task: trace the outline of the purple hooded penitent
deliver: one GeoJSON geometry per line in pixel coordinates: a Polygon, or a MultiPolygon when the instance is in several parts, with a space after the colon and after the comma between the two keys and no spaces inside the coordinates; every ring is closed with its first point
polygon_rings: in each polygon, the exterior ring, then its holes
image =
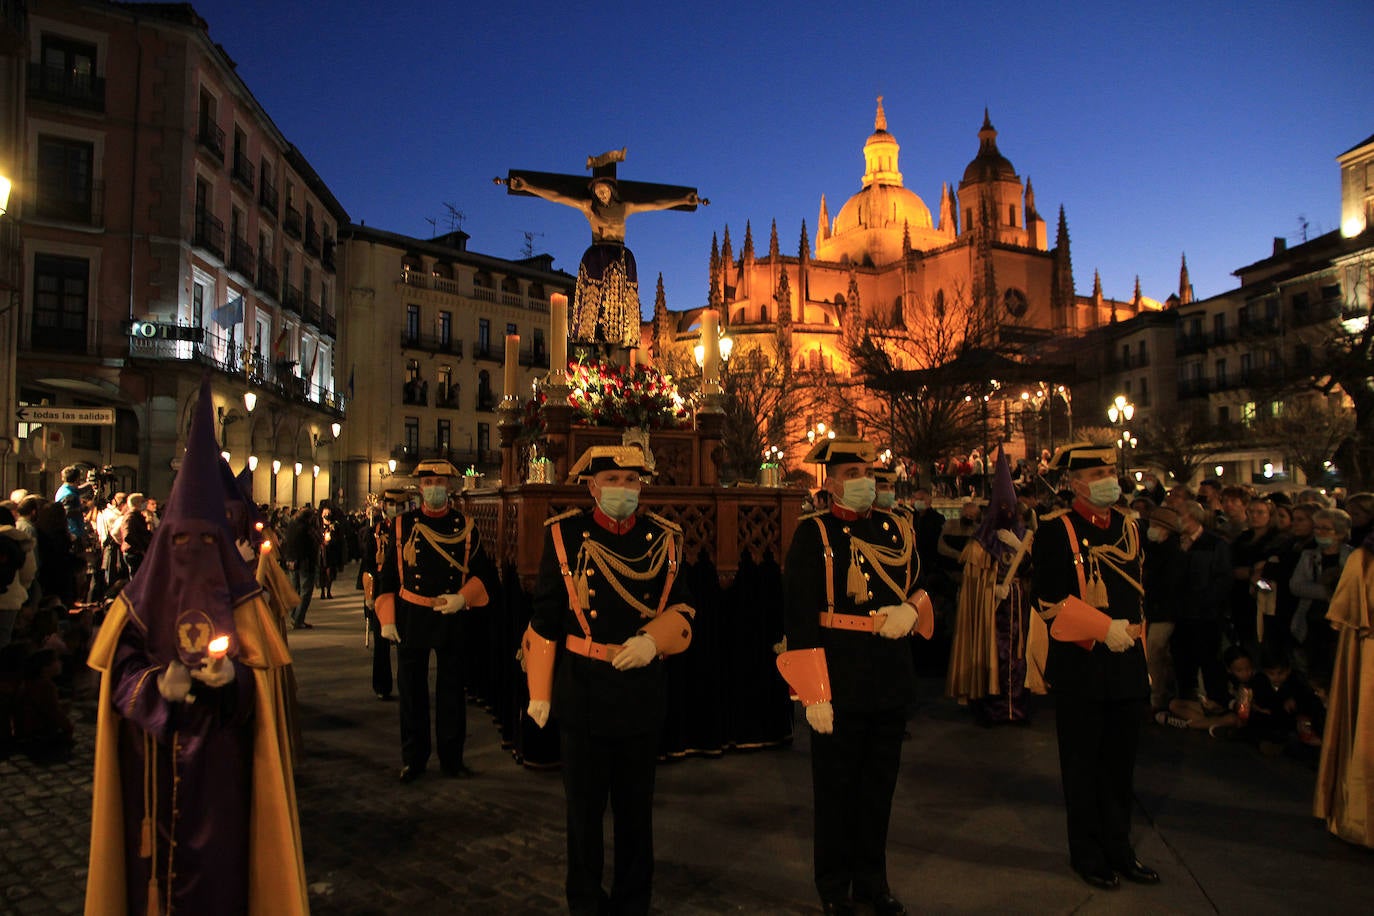
{"type": "Polygon", "coordinates": [[[229,636],[229,657],[236,657],[238,649],[232,609],[260,590],[253,573],[238,554],[225,509],[230,499],[243,499],[236,485],[230,493],[220,466],[223,462],[214,435],[214,411],[208,376],[203,380],[183,460],[145,559],[124,593],[133,623],[144,635],[148,659],[161,666],[176,658],[189,667],[199,667],[211,638],[229,636]]]}
{"type": "Polygon", "coordinates": [[[987,506],[981,523],[974,536],[991,556],[1000,562],[1011,560],[1011,548],[997,538],[997,531],[1004,528],[1011,531],[1019,538],[1024,538],[1026,530],[1017,510],[1017,498],[1008,461],[1004,449],[1000,449],[993,477],[990,501],[987,506]]]}

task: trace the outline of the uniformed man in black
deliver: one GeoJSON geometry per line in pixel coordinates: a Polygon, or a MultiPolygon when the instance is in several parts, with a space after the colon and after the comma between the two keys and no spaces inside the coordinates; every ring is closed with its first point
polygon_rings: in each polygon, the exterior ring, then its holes
{"type": "Polygon", "coordinates": [[[571,913],[643,914],[649,912],[653,866],[652,805],[659,736],[666,712],[667,678],[663,657],[685,650],[690,641],[693,607],[678,570],[682,547],[681,529],[651,512],[636,513],[642,475],[650,472],[644,451],[634,446],[593,446],[574,464],[573,475],[587,481],[596,506],[550,518],[534,602],[533,616],[522,643],[530,693],[528,714],[542,728],[552,712],[560,724],[562,769],[567,807],[567,899],[571,913]],[[614,883],[609,895],[603,888],[603,818],[609,799],[614,829],[614,883]]]}
{"type": "Polygon", "coordinates": [[[463,760],[466,725],[465,683],[462,668],[463,610],[483,607],[498,596],[499,582],[496,567],[482,546],[473,522],[449,504],[449,483],[459,472],[448,460],[426,460],[416,467],[422,502],[420,508],[395,517],[391,527],[391,541],[380,565],[375,609],[383,637],[396,643],[402,761],[401,782],[411,782],[424,773],[431,753],[429,679],[429,653],[436,656],[435,713],[435,743],[442,773],[465,778],[474,775],[463,760]]]}
{"type": "Polygon", "coordinates": [[[377,596],[377,576],[386,557],[393,552],[391,537],[395,517],[410,506],[410,492],[402,489],[385,489],[375,505],[368,509],[365,523],[360,533],[360,577],[363,583],[365,620],[373,654],[372,689],[379,700],[388,701],[393,700],[392,642],[381,635],[381,625],[375,613],[375,600],[377,596]]]}
{"type": "Polygon", "coordinates": [[[874,446],[859,439],[839,438],[820,442],[805,459],[825,466],[830,509],[802,517],[787,553],[784,580],[786,651],[778,664],[804,705],[812,729],[815,882],[826,913],[854,913],[857,900],[880,914],[904,914],[887,881],[886,841],[908,710],[916,695],[911,649],[904,639],[918,629],[928,637],[933,621],[928,598],[914,587],[920,568],[912,528],[903,518],[873,507],[877,490],[873,475],[874,446]]]}
{"type": "Polygon", "coordinates": [[[1145,654],[1139,637],[1142,619],[1142,553],[1137,525],[1117,504],[1122,492],[1116,475],[1115,449],[1078,442],[1058,449],[1051,462],[1051,470],[1065,471],[1074,499],[1071,507],[1042,517],[1032,549],[1033,593],[1049,631],[1044,678],[1055,698],[1057,736],[1072,868],[1090,885],[1104,890],[1119,887],[1118,875],[1138,883],[1157,884],[1160,875],[1137,860],[1130,838],[1133,774],[1141,723],[1147,712],[1149,689],[1145,654]]]}

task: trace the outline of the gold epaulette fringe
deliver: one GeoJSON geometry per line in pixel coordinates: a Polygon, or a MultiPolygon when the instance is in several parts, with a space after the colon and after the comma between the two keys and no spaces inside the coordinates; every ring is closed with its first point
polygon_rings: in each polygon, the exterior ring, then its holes
{"type": "Polygon", "coordinates": [[[583,510],[578,508],[571,508],[559,514],[546,519],[544,522],[544,527],[549,527],[563,520],[582,513],[583,510]]]}
{"type": "Polygon", "coordinates": [[[804,520],[818,517],[829,514],[829,510],[825,509],[819,509],[799,515],[799,520],[804,520]]]}
{"type": "Polygon", "coordinates": [[[1042,522],[1060,517],[1068,513],[1071,510],[1068,508],[1059,508],[1043,515],[1039,516],[1039,521],[1042,522]]]}
{"type": "Polygon", "coordinates": [[[676,533],[681,534],[683,529],[680,525],[652,511],[645,511],[645,515],[659,523],[664,527],[676,533]]]}

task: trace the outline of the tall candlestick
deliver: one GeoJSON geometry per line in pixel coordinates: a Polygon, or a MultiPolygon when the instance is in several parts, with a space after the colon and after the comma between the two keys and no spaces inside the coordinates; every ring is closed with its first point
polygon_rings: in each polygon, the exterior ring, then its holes
{"type": "Polygon", "coordinates": [[[550,296],[551,340],[551,357],[550,368],[561,375],[566,371],[568,362],[567,353],[568,334],[567,329],[567,295],[555,293],[550,296]]]}
{"type": "Polygon", "coordinates": [[[720,378],[720,360],[718,318],[718,313],[713,310],[707,310],[702,313],[701,331],[703,350],[703,379],[706,384],[718,383],[720,378]]]}
{"type": "Polygon", "coordinates": [[[508,398],[518,397],[517,384],[517,375],[519,352],[519,344],[520,338],[518,334],[506,334],[505,340],[504,387],[504,395],[508,398]]]}

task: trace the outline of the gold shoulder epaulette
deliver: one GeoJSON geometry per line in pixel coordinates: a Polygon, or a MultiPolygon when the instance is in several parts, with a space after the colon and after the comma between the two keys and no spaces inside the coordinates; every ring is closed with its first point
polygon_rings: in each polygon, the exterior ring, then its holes
{"type": "Polygon", "coordinates": [[[648,517],[656,521],[666,528],[681,535],[682,529],[680,525],[658,514],[647,510],[644,514],[648,517]]]}
{"type": "Polygon", "coordinates": [[[1061,517],[1069,512],[1069,508],[1060,508],[1039,516],[1041,522],[1061,517]]]}
{"type": "Polygon", "coordinates": [[[819,517],[828,514],[828,509],[819,509],[799,515],[799,520],[804,520],[819,517]]]}
{"type": "Polygon", "coordinates": [[[578,508],[571,508],[555,516],[546,519],[544,523],[545,527],[549,527],[567,518],[581,514],[582,510],[578,508]]]}

